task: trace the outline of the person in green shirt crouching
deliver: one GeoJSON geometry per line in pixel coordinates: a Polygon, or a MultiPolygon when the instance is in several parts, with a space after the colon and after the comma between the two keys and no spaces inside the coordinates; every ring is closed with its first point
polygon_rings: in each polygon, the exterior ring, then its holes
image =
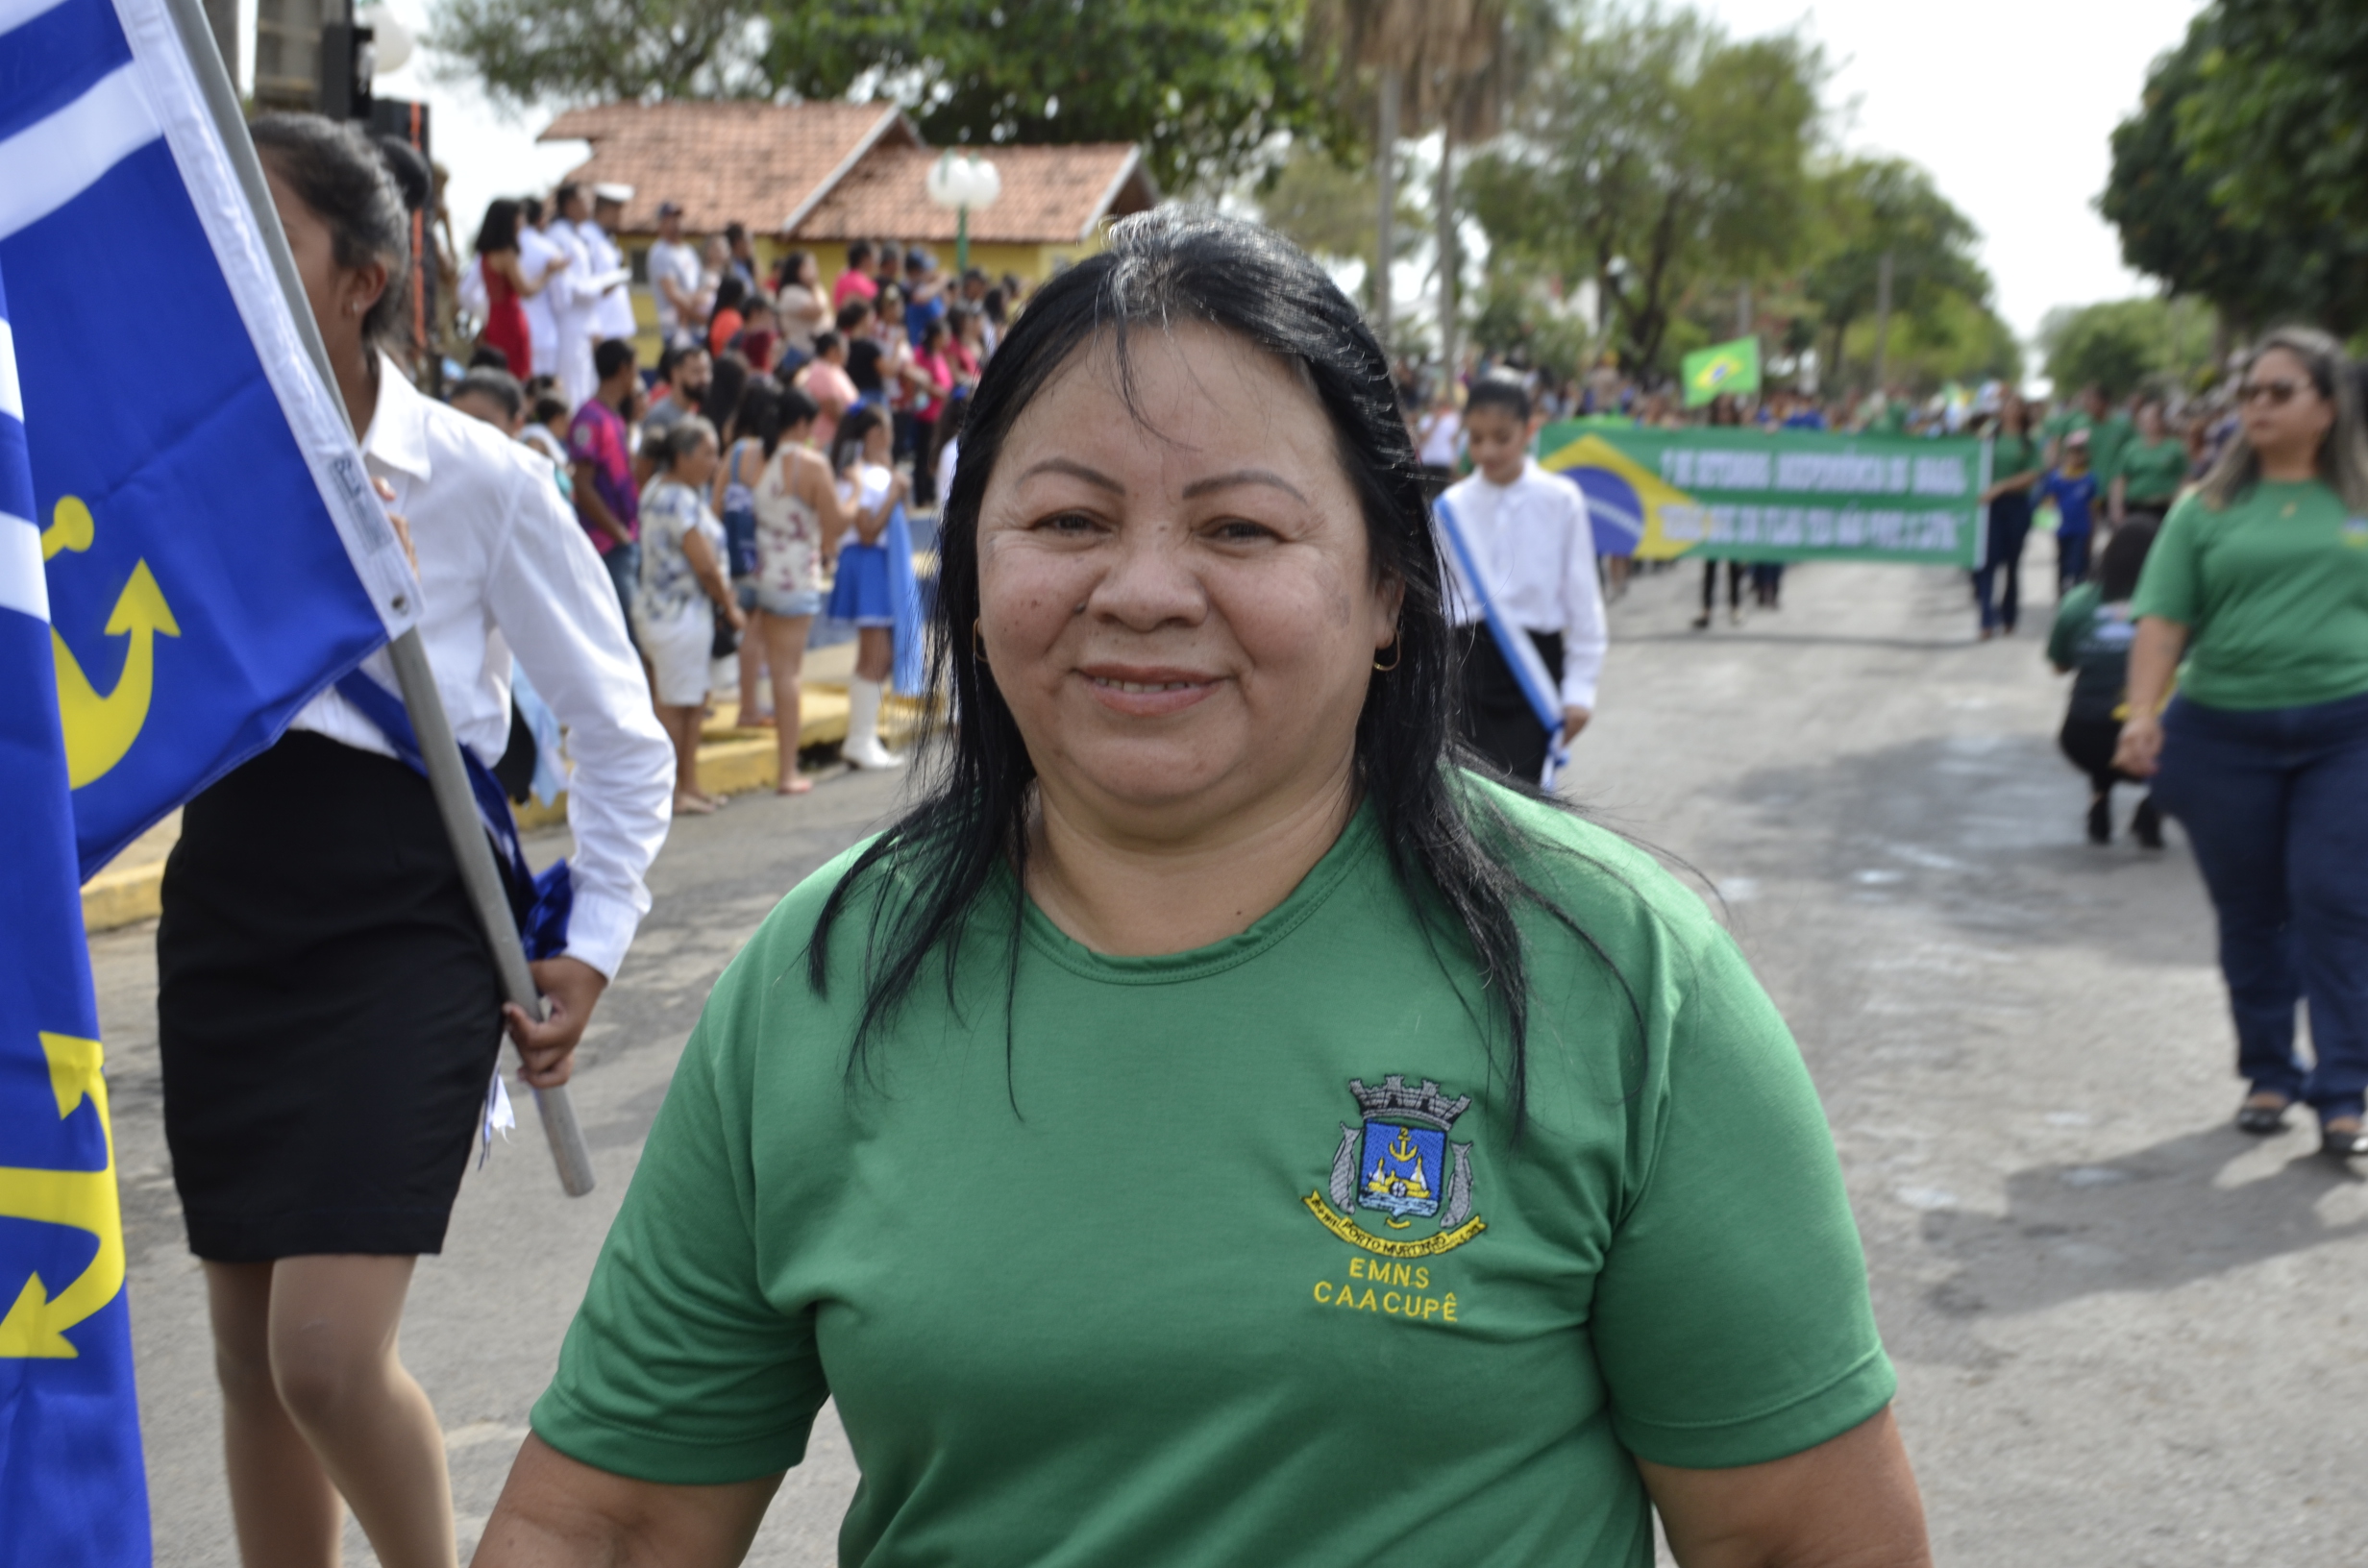
{"type": "Polygon", "coordinates": [[[1481,766],[1456,740],[1454,647],[1422,483],[1379,346],[1321,268],[1263,228],[1168,208],[1115,225],[1106,249],[1044,286],[978,384],[944,521],[937,649],[952,718],[930,787],[907,814],[789,894],[718,983],[683,1055],[477,1563],[736,1562],[826,1398],[834,1400],[863,1479],[837,1538],[843,1564],[1650,1564],[1656,1507],[1682,1563],[1930,1563],[1855,1227],[1814,1089],[1782,1020],[1701,902],[1621,839],[1481,766]]]}
{"type": "Polygon", "coordinates": [[[2218,916],[2221,961],[2238,1038],[2238,1072],[2252,1084],[2237,1125],[2257,1135],[2280,1131],[2288,1106],[2306,1102],[2320,1118],[2323,1153],[2343,1160],[2368,1156],[2361,1113],[2368,1083],[2368,444],[2350,370],[2335,340],[2311,330],[2273,331],[2251,355],[2237,393],[2243,426],[2194,493],[2175,505],[2150,553],[2132,608],[2138,622],[2128,669],[2130,711],[2114,757],[2124,772],[2156,778],[2155,800],[2184,826],[2218,916]],[[2308,1000],[2314,1065],[2296,1056],[2296,1008],[2308,1000]],[[2183,651],[2179,696],[2161,710],[2183,651]]]}

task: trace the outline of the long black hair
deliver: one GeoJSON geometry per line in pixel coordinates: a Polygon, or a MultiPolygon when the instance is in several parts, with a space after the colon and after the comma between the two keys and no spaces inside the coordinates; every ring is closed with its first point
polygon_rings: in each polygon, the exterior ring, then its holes
{"type": "MultiPolygon", "coordinates": [[[[983,494],[1015,421],[1039,392],[1099,341],[1111,344],[1127,410],[1140,419],[1129,364],[1128,335],[1195,323],[1229,333],[1293,364],[1326,413],[1365,522],[1374,579],[1402,589],[1394,662],[1372,674],[1355,735],[1356,782],[1374,812],[1396,877],[1420,914],[1431,941],[1462,947],[1475,967],[1504,1046],[1499,1062],[1517,1132],[1526,1096],[1527,971],[1516,906],[1542,908],[1601,959],[1602,947],[1514,868],[1528,839],[1469,782],[1465,770],[1482,766],[1456,737],[1458,644],[1443,604],[1442,571],[1422,483],[1385,355],[1356,309],[1314,261],[1265,228],[1201,211],[1164,208],[1116,224],[1105,251],[1062,273],[1035,295],[999,349],[971,401],[956,474],[942,515],[932,660],[937,685],[950,691],[952,723],[927,747],[932,769],[919,801],[863,852],[826,899],[807,950],[808,983],[824,990],[830,935],[860,886],[876,880],[912,890],[874,903],[864,969],[867,993],[848,1066],[856,1074],[876,1033],[938,954],[951,1002],[961,939],[974,908],[1000,873],[1024,890],[1036,771],[1011,712],[973,645],[972,626],[981,612],[977,530],[983,494]]],[[[1020,933],[1013,921],[1008,957],[1016,977],[1020,933]]]]}
{"type": "Polygon", "coordinates": [[[519,249],[518,232],[522,208],[517,200],[498,197],[487,206],[473,250],[480,256],[519,249]]]}
{"type": "Polygon", "coordinates": [[[702,398],[697,411],[720,431],[730,430],[745,392],[751,383],[751,368],[745,358],[732,351],[714,358],[709,384],[702,398]]]}

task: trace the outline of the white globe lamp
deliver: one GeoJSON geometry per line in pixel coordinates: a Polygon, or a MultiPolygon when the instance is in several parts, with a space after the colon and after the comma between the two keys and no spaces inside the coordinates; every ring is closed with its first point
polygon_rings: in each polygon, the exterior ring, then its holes
{"type": "Polygon", "coordinates": [[[957,211],[956,272],[968,268],[968,214],[972,208],[983,209],[993,205],[1000,193],[1000,178],[993,163],[964,150],[949,149],[932,164],[925,178],[926,194],[935,204],[957,211]]]}

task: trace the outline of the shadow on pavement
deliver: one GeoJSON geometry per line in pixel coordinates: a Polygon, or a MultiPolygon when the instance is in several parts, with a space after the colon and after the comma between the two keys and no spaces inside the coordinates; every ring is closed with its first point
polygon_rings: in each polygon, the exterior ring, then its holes
{"type": "Polygon", "coordinates": [[[2164,1291],[2224,1272],[2368,1232],[2368,1218],[2332,1225],[2320,1220],[2314,1205],[2331,1190],[2356,1187],[2365,1178],[2316,1156],[2316,1133],[2303,1118],[2278,1144],[2295,1155],[2269,1175],[2227,1185],[2218,1180],[2227,1166],[2260,1144],[2230,1126],[2185,1134],[2107,1162],[2032,1166],[2008,1177],[2004,1216],[1940,1210],[1922,1217],[1923,1239],[1936,1253],[1957,1263],[1957,1271],[1926,1293],[1930,1308],[1955,1317],[2039,1311],[2098,1292],[2164,1291]]]}

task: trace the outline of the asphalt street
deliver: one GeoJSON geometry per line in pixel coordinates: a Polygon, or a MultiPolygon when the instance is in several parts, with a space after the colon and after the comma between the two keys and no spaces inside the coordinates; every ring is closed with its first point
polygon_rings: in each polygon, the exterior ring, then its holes
{"type": "MultiPolygon", "coordinates": [[[[2084,784],[2054,749],[2064,687],[2041,663],[2044,605],[2017,637],[1977,645],[1961,575],[1885,566],[1823,565],[1790,572],[1783,609],[1692,632],[1697,568],[1642,577],[1616,606],[1601,717],[1583,739],[1566,790],[1604,821],[1658,848],[1716,900],[1794,1029],[1824,1097],[1869,1254],[1878,1315],[1902,1379],[1898,1407],[1944,1565],[2186,1568],[2356,1561],[2368,1538],[2368,1309],[2356,1286],[2368,1258],[2368,1185],[2316,1160],[2310,1134],[2255,1141],[2228,1126],[2238,1094],[2207,902],[2177,827],[2163,853],[2083,842],[2084,784]]],[[[602,1182],[583,1201],[561,1196],[531,1118],[464,1186],[445,1254],[420,1266],[403,1343],[447,1431],[464,1555],[492,1505],[688,1030],[710,982],[779,894],[894,808],[895,782],[846,774],[801,800],[744,797],[714,818],[679,823],[652,878],[658,903],[586,1039],[576,1091],[602,1182]]],[[[185,1251],[162,1139],[155,1041],[153,926],[93,940],[113,1092],[159,1565],[234,1564],[200,1274],[185,1251]]],[[[855,1475],[844,1439],[826,1414],[806,1463],[785,1484],[750,1560],[776,1568],[826,1564],[855,1475]]],[[[373,1560],[350,1526],[348,1561],[373,1560]]]]}

